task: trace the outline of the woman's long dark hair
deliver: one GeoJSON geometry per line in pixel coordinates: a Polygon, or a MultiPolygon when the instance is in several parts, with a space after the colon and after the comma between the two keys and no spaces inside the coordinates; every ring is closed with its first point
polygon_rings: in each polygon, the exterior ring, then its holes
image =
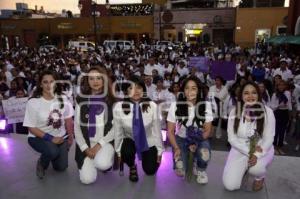
{"type": "Polygon", "coordinates": [[[105,81],[103,79],[103,87],[106,86],[108,86],[107,91],[106,102],[112,105],[114,102],[115,101],[113,96],[112,87],[112,83],[107,71],[104,67],[97,65],[96,66],[92,66],[88,71],[86,75],[84,76],[83,77],[81,81],[81,93],[85,95],[90,95],[92,94],[92,90],[89,84],[88,79],[88,73],[90,73],[92,71],[96,71],[98,72],[107,78],[107,85],[105,85],[105,81]]]}
{"type": "Polygon", "coordinates": [[[202,127],[203,124],[205,120],[205,111],[206,107],[204,101],[205,103],[205,99],[204,90],[201,81],[195,76],[191,76],[189,77],[183,81],[178,98],[176,105],[177,108],[175,114],[178,119],[179,123],[183,124],[185,127],[188,120],[188,108],[189,104],[187,102],[186,95],[185,97],[184,90],[186,86],[189,81],[194,81],[197,86],[198,91],[196,99],[196,101],[195,118],[193,119],[196,123],[199,128],[202,127]]]}
{"type": "MultiPolygon", "coordinates": [[[[59,80],[58,76],[55,72],[48,70],[43,70],[39,75],[39,79],[36,85],[36,87],[30,99],[34,98],[38,98],[42,97],[43,91],[42,87],[41,86],[42,81],[45,75],[50,75],[52,76],[54,80],[59,80]]],[[[62,89],[61,84],[55,83],[54,88],[54,94],[56,94],[58,99],[60,103],[60,108],[62,109],[64,107],[64,103],[62,97],[62,89]]]]}
{"type": "Polygon", "coordinates": [[[286,104],[288,101],[288,99],[286,95],[284,94],[287,89],[286,86],[287,88],[287,83],[283,80],[279,80],[279,82],[276,86],[275,96],[276,96],[279,102],[279,104],[283,102],[284,103],[286,104]],[[279,90],[279,86],[280,84],[284,84],[285,86],[284,90],[282,91],[279,90]]]}
{"type": "MultiPolygon", "coordinates": [[[[143,88],[143,96],[140,102],[141,104],[142,102],[142,112],[143,112],[147,111],[150,105],[150,103],[151,99],[147,96],[147,92],[145,84],[143,80],[139,77],[135,75],[133,75],[129,78],[129,82],[131,83],[126,83],[125,88],[125,89],[127,92],[132,83],[139,86],[143,88]]],[[[129,97],[125,97],[123,102],[122,105],[122,107],[123,111],[126,115],[130,113],[130,106],[131,100],[129,97]]],[[[128,93],[125,94],[128,96],[128,93]]]]}
{"type": "Polygon", "coordinates": [[[234,133],[237,133],[238,130],[241,117],[240,117],[243,112],[245,107],[245,103],[242,98],[243,94],[244,89],[245,91],[246,86],[250,85],[254,87],[257,93],[258,97],[258,103],[255,104],[250,107],[250,108],[255,111],[252,111],[252,117],[255,117],[256,119],[256,130],[260,136],[262,136],[264,128],[265,116],[265,108],[262,101],[262,97],[260,93],[259,88],[257,84],[253,82],[246,82],[241,88],[238,98],[238,102],[236,105],[236,112],[234,124],[234,133]]]}

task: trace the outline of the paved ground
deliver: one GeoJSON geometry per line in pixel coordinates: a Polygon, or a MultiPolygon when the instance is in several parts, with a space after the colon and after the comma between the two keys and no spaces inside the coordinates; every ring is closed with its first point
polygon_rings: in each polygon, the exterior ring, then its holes
{"type": "Polygon", "coordinates": [[[13,199],[41,199],[58,199],[107,198],[118,199],[122,198],[131,199],[175,199],[179,198],[190,199],[198,198],[205,199],[241,199],[269,199],[300,199],[300,184],[299,180],[300,174],[300,158],[296,157],[292,157],[276,156],[268,171],[265,187],[261,192],[249,192],[241,190],[233,192],[229,192],[224,189],[222,183],[221,178],[226,158],[228,153],[223,151],[212,151],[212,159],[208,168],[209,183],[204,186],[199,185],[194,180],[189,183],[178,177],[173,173],[170,152],[164,153],[162,163],[156,176],[144,176],[143,172],[139,166],[140,181],[136,184],[129,182],[127,168],[125,168],[125,176],[120,177],[117,172],[109,172],[105,174],[100,172],[97,180],[95,184],[87,186],[80,184],[77,170],[74,159],[74,147],[71,148],[69,159],[69,167],[67,171],[62,173],[57,173],[50,168],[47,172],[46,178],[42,180],[37,179],[35,175],[35,167],[38,154],[31,149],[28,144],[24,135],[9,134],[0,136],[0,199],[4,199],[8,198],[13,199]]]}

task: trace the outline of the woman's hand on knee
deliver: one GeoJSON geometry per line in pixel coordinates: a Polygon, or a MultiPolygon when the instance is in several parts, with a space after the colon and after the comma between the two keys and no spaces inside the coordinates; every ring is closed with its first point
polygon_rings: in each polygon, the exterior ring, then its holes
{"type": "Polygon", "coordinates": [[[58,145],[63,143],[64,141],[65,140],[61,137],[55,137],[52,139],[52,143],[53,143],[58,145]]]}
{"type": "Polygon", "coordinates": [[[92,159],[94,159],[95,155],[96,155],[92,149],[90,148],[89,148],[84,151],[87,157],[88,157],[92,159]]]}
{"type": "Polygon", "coordinates": [[[93,147],[91,149],[96,156],[97,152],[103,147],[98,143],[93,147]]]}
{"type": "Polygon", "coordinates": [[[255,166],[257,162],[257,157],[254,155],[252,155],[249,159],[248,163],[249,167],[255,166]]]}
{"type": "Polygon", "coordinates": [[[174,159],[176,160],[180,159],[181,151],[179,147],[175,148],[174,149],[174,159]]]}

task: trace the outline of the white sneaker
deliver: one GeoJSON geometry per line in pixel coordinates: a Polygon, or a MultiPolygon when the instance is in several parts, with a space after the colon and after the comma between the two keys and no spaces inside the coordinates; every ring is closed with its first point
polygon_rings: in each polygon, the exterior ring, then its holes
{"type": "Polygon", "coordinates": [[[185,171],[182,169],[177,169],[179,168],[175,169],[175,172],[178,177],[184,177],[185,175],[185,171]]]}
{"type": "Polygon", "coordinates": [[[196,162],[194,162],[193,167],[193,175],[197,176],[198,175],[198,171],[196,162]]]}
{"type": "Polygon", "coordinates": [[[287,141],[283,141],[284,146],[285,145],[288,145],[288,142],[287,141]]]}
{"type": "Polygon", "coordinates": [[[198,171],[197,178],[198,179],[196,179],[199,184],[207,184],[208,182],[208,177],[206,172],[204,171],[198,171]]]}
{"type": "Polygon", "coordinates": [[[176,166],[174,167],[176,167],[175,171],[178,177],[179,175],[180,177],[185,175],[185,173],[183,167],[183,161],[179,160],[177,160],[175,164],[176,166]]]}
{"type": "Polygon", "coordinates": [[[299,151],[300,147],[300,145],[298,143],[295,148],[295,151],[299,151]]]}

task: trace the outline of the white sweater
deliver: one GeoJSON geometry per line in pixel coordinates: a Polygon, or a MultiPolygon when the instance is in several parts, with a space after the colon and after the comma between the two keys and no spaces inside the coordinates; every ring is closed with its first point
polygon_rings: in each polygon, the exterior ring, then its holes
{"type": "MultiPolygon", "coordinates": [[[[248,156],[249,150],[249,137],[251,137],[255,132],[256,127],[256,123],[255,121],[253,122],[243,121],[243,113],[240,120],[240,122],[239,127],[236,134],[235,132],[234,134],[234,123],[236,112],[235,107],[230,113],[228,121],[228,126],[227,130],[228,134],[228,140],[232,147],[234,148],[241,153],[247,156],[248,156]]],[[[265,119],[264,128],[262,136],[263,137],[259,140],[258,145],[263,149],[262,153],[258,152],[253,153],[255,154],[257,158],[261,158],[267,154],[269,150],[273,148],[273,143],[275,132],[275,119],[274,114],[271,108],[265,106],[265,119]]]]}
{"type": "MultiPolygon", "coordinates": [[[[130,111],[127,115],[123,112],[122,105],[123,102],[117,102],[113,110],[114,122],[113,124],[115,133],[115,149],[119,157],[120,157],[121,148],[123,140],[123,138],[129,138],[133,139],[132,125],[133,115],[133,105],[134,104],[130,103],[130,111]]],[[[162,134],[161,135],[160,119],[157,105],[153,102],[150,102],[150,106],[149,106],[147,111],[142,112],[143,121],[146,133],[146,137],[149,147],[155,146],[157,148],[159,157],[163,153],[162,134]]]]}

